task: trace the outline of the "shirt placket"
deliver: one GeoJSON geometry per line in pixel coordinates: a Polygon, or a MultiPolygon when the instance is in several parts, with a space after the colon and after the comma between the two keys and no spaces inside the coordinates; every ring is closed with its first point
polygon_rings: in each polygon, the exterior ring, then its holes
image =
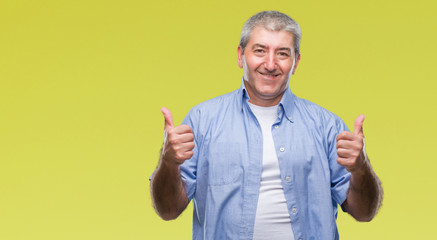
{"type": "Polygon", "coordinates": [[[294,144],[289,141],[294,138],[290,136],[294,133],[290,130],[292,130],[292,126],[291,117],[287,117],[281,104],[278,108],[278,117],[277,121],[273,124],[272,131],[272,135],[274,142],[278,159],[281,177],[281,182],[283,187],[284,193],[287,203],[287,208],[289,213],[293,231],[296,240],[298,239],[302,239],[302,231],[299,220],[299,210],[300,208],[297,204],[296,197],[295,197],[297,193],[295,184],[293,180],[293,170],[290,163],[285,161],[290,161],[293,155],[291,146],[294,144]]]}
{"type": "Polygon", "coordinates": [[[243,201],[242,222],[240,234],[240,239],[252,239],[257,205],[258,200],[262,166],[262,151],[263,147],[262,132],[259,123],[247,104],[246,102],[243,106],[243,113],[245,120],[246,133],[248,137],[248,147],[247,151],[248,155],[248,162],[244,176],[243,201]]]}

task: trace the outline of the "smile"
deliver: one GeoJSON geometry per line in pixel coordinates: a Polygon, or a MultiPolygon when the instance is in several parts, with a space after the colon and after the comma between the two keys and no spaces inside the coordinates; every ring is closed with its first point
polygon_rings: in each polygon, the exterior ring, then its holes
{"type": "Polygon", "coordinates": [[[269,78],[275,78],[279,76],[281,74],[277,73],[270,74],[268,73],[263,73],[258,71],[256,72],[263,76],[269,78]]]}

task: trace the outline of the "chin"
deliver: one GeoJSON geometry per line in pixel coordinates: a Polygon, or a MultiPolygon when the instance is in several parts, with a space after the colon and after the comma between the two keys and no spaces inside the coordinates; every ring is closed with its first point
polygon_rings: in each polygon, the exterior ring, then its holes
{"type": "Polygon", "coordinates": [[[268,96],[273,96],[278,95],[284,91],[279,88],[275,88],[265,87],[264,88],[258,89],[260,91],[257,91],[263,95],[268,96]]]}

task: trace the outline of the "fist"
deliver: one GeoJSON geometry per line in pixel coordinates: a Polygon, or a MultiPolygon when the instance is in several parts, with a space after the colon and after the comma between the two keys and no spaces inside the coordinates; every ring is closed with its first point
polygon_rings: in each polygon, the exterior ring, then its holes
{"type": "Polygon", "coordinates": [[[361,115],[356,118],[354,126],[354,132],[350,132],[346,131],[340,133],[337,137],[337,152],[338,156],[337,160],[338,164],[344,166],[350,172],[354,172],[361,169],[365,163],[366,159],[364,155],[363,148],[364,144],[363,140],[364,140],[363,128],[362,127],[365,116],[361,115]]]}
{"type": "Polygon", "coordinates": [[[161,110],[164,116],[165,122],[164,132],[165,131],[164,143],[161,156],[163,161],[166,163],[174,164],[178,165],[182,164],[185,160],[190,159],[193,155],[193,149],[195,146],[194,140],[194,136],[191,128],[187,125],[174,126],[171,112],[167,108],[163,107],[161,110]]]}

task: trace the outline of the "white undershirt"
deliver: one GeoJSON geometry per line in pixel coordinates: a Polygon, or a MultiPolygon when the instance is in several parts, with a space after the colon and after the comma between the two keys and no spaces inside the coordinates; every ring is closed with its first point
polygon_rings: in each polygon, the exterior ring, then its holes
{"type": "Polygon", "coordinates": [[[277,117],[278,106],[268,107],[261,107],[249,103],[250,108],[257,118],[262,130],[263,136],[263,153],[261,181],[253,235],[254,240],[274,239],[277,240],[294,240],[294,236],[292,231],[290,218],[283,189],[281,182],[280,172],[278,160],[276,153],[271,129],[274,122],[276,121],[277,117]]]}

